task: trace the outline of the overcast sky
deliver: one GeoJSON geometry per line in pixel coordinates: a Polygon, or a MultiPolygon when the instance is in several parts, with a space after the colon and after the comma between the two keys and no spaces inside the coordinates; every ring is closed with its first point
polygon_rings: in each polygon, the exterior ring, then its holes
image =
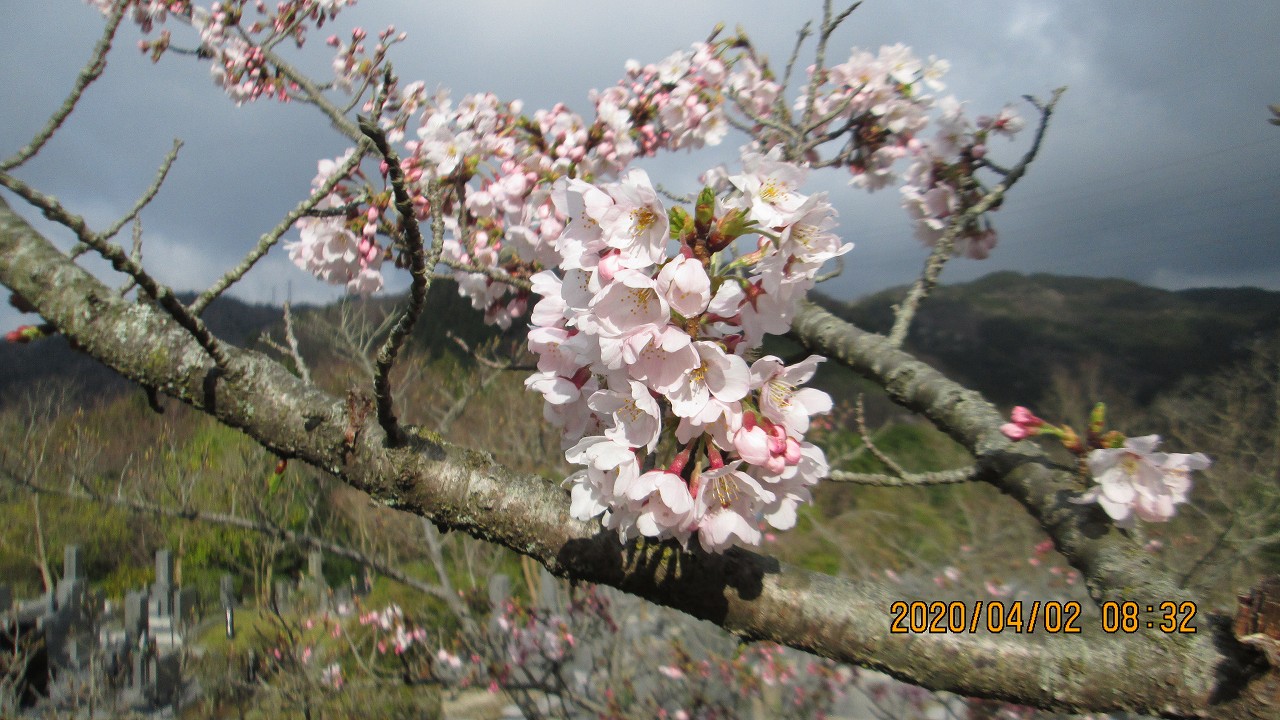
{"type": "MultiPolygon", "coordinates": [[[[832,41],[831,61],[843,61],[852,45],[872,50],[897,41],[952,62],[946,92],[967,101],[973,115],[992,112],[1028,93],[1045,98],[1055,86],[1069,85],[1039,159],[993,217],[1002,239],[990,260],[955,260],[943,274],[944,283],[968,280],[995,270],[1123,277],[1166,288],[1252,285],[1280,290],[1280,129],[1268,124],[1267,104],[1280,102],[1280,1],[1262,0],[1152,2],[867,0],[832,41]]],[[[318,158],[336,156],[347,146],[315,111],[304,106],[262,102],[237,108],[209,81],[208,67],[189,57],[169,56],[154,66],[135,49],[139,31],[126,27],[103,77],[52,144],[18,174],[100,227],[125,212],[147,185],[174,136],[187,143],[160,197],[144,214],[146,266],[178,289],[203,289],[306,193],[318,158]]],[[[781,65],[802,22],[820,13],[820,3],[529,1],[451,3],[368,0],[338,18],[343,34],[356,23],[375,31],[391,22],[410,36],[392,55],[399,75],[463,93],[490,90],[505,99],[523,98],[527,111],[561,101],[585,114],[589,90],[615,84],[628,58],[650,63],[705,36],[716,22],[742,26],[781,65]]],[[[101,30],[102,17],[79,0],[0,3],[0,156],[23,145],[67,92],[101,30]]],[[[812,184],[833,191],[844,236],[855,244],[842,277],[823,286],[825,292],[847,300],[914,279],[926,253],[913,236],[893,188],[867,198],[835,173],[812,184]]],[[[296,270],[278,249],[234,293],[249,300],[323,301],[338,293],[296,270]]],[[[741,138],[733,136],[721,148],[644,164],[656,181],[672,187],[691,188],[702,169],[734,160],[741,138]]],[[[993,158],[1012,162],[1026,146],[1022,141],[993,143],[993,158]]],[[[317,41],[301,61],[323,74],[329,50],[317,41]]],[[[0,329],[10,329],[19,316],[0,309],[0,329]]],[[[175,45],[191,38],[175,27],[175,45]]],[[[65,248],[66,234],[48,230],[65,248]]]]}

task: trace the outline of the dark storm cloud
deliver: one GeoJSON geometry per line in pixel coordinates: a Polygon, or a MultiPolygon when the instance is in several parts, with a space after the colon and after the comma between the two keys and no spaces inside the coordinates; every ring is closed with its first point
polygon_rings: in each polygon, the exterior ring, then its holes
{"type": "MultiPolygon", "coordinates": [[[[1280,101],[1280,48],[1274,40],[1280,4],[1265,0],[1210,3],[893,2],[869,0],[833,41],[828,61],[845,60],[851,44],[871,49],[898,41],[952,62],[947,91],[968,102],[973,114],[995,111],[1027,92],[1043,97],[1060,84],[1069,86],[1039,160],[995,217],[1002,243],[988,262],[956,261],[943,276],[955,282],[998,269],[1125,277],[1168,287],[1253,284],[1280,290],[1280,129],[1266,124],[1266,104],[1280,101]]],[[[209,80],[205,65],[175,55],[154,66],[133,48],[138,32],[125,29],[107,72],[57,139],[20,174],[99,225],[124,212],[148,183],[174,136],[187,143],[162,194],[144,216],[147,261],[157,275],[183,289],[208,285],[306,192],[318,158],[337,156],[346,146],[313,110],[260,102],[236,109],[209,80]]],[[[786,3],[488,2],[446,5],[370,0],[339,19],[342,32],[356,22],[375,30],[392,21],[411,38],[393,52],[399,74],[464,93],[485,90],[526,101],[528,110],[561,101],[583,111],[589,89],[612,85],[628,57],[653,62],[705,35],[717,21],[742,25],[779,64],[790,50],[796,28],[819,10],[786,3]]],[[[0,155],[22,145],[61,99],[101,30],[95,11],[72,0],[51,3],[0,3],[0,155]]],[[[846,236],[857,244],[844,275],[825,290],[849,298],[912,279],[925,254],[910,232],[893,189],[861,197],[836,174],[813,183],[833,192],[846,236]]],[[[323,299],[336,294],[299,272],[277,251],[237,292],[254,299],[323,299]]],[[[733,161],[740,139],[731,138],[720,151],[671,157],[646,166],[658,181],[687,190],[710,164],[733,161]]],[[[1026,139],[993,145],[994,156],[1011,161],[1026,147],[1026,139]]],[[[324,49],[316,42],[308,66],[318,74],[328,72],[324,49]]],[[[7,309],[0,317],[5,328],[17,321],[7,309]]]]}

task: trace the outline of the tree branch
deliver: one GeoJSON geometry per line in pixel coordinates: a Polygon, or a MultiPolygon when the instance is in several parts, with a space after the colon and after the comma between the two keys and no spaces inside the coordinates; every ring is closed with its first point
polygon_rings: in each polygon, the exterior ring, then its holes
{"type": "Polygon", "coordinates": [[[1050,101],[1043,104],[1028,96],[1027,100],[1041,112],[1041,119],[1031,146],[1019,163],[1005,173],[1001,182],[983,196],[979,201],[951,220],[943,236],[939,238],[926,262],[923,273],[912,286],[902,304],[896,308],[894,325],[889,335],[890,342],[896,347],[901,347],[920,303],[932,291],[945,264],[952,254],[954,243],[959,234],[984,213],[994,207],[1003,199],[1005,192],[1019,180],[1037,155],[1056,104],[1067,88],[1063,87],[1055,90],[1050,101]]]}
{"type": "Polygon", "coordinates": [[[279,240],[301,218],[311,213],[319,202],[333,192],[337,185],[357,167],[367,151],[367,143],[363,141],[357,145],[350,158],[335,170],[321,186],[292,210],[273,228],[261,237],[256,247],[245,256],[238,265],[230,270],[192,302],[190,309],[193,314],[200,315],[210,303],[229,287],[240,280],[279,240]]]}
{"type": "Polygon", "coordinates": [[[798,314],[791,334],[809,350],[829,356],[882,386],[893,401],[928,418],[975,456],[981,477],[1021,503],[1054,539],[1056,547],[1085,576],[1091,596],[1098,602],[1106,600],[1134,600],[1157,605],[1166,600],[1185,599],[1187,593],[1157,567],[1151,556],[1122,534],[1097,506],[1071,503],[1081,490],[1073,469],[1057,466],[1033,443],[1011,441],[999,431],[1004,419],[984,397],[955,383],[930,366],[893,346],[889,338],[860,330],[810,303],[798,314]]]}
{"type": "MultiPolygon", "coordinates": [[[[681,551],[674,542],[623,544],[596,523],[571,518],[567,492],[552,482],[507,470],[489,456],[410,432],[405,447],[388,448],[382,428],[367,424],[354,442],[345,442],[345,403],[298,379],[262,354],[227,347],[230,372],[221,372],[172,318],[149,305],[125,303],[0,203],[0,282],[24,297],[82,349],[129,378],[157,388],[241,430],[282,456],[299,458],[334,475],[385,504],[505,546],[537,560],[558,576],[605,584],[713,622],[747,640],[771,640],[842,661],[862,664],[925,687],[1067,711],[1121,710],[1172,715],[1212,711],[1224,717],[1264,716],[1266,699],[1252,695],[1255,652],[1237,644],[1223,624],[1203,621],[1197,634],[1172,636],[1154,632],[1104,636],[1083,617],[1084,636],[1055,642],[1024,634],[898,634],[890,632],[888,608],[897,590],[888,584],[843,580],[786,565],[740,548],[720,555],[681,551]],[[1135,665],[1133,658],[1159,659],[1135,665]]],[[[1057,507],[1052,494],[1062,489],[1054,472],[1034,462],[1037,452],[1011,447],[992,425],[998,417],[990,406],[875,338],[824,320],[810,308],[799,317],[797,334],[831,346],[836,356],[873,374],[884,373],[890,393],[945,420],[967,444],[1010,475],[998,484],[1030,506],[1046,509],[1045,522],[1083,565],[1094,568],[1126,555],[1116,552],[1113,531],[1096,544],[1081,534],[1089,509],[1057,507]]],[[[1134,572],[1133,598],[1147,598],[1165,587],[1134,572]]]]}
{"type": "Polygon", "coordinates": [[[30,142],[13,156],[0,164],[0,172],[7,172],[18,167],[35,156],[52,137],[75,108],[85,89],[100,77],[106,67],[106,56],[110,50],[119,25],[129,3],[117,2],[109,15],[101,37],[94,49],[88,62],[79,73],[71,91],[65,100],[50,117],[46,124],[33,138],[30,142]]]}
{"type": "MultiPolygon", "coordinates": [[[[385,134],[370,121],[361,121],[360,128],[382,155],[386,163],[403,229],[402,245],[409,258],[409,269],[412,281],[408,302],[378,353],[374,383],[378,420],[390,444],[398,445],[402,439],[395,415],[389,376],[401,346],[424,309],[428,292],[433,279],[431,271],[439,259],[443,245],[443,194],[438,182],[432,181],[429,192],[433,219],[432,225],[433,241],[429,252],[425,247],[425,242],[420,231],[412,198],[408,191],[400,160],[387,142],[385,134]]],[[[461,193],[457,201],[462,205],[461,193]]]]}

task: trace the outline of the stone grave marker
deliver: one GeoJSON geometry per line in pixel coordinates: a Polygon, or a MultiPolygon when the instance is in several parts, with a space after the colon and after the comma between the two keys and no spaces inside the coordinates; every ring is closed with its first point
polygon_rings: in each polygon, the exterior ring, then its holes
{"type": "Polygon", "coordinates": [[[152,614],[164,617],[171,616],[173,612],[173,596],[174,586],[173,582],[174,564],[171,552],[167,549],[157,550],[155,557],[156,579],[151,591],[152,614]]]}
{"type": "Polygon", "coordinates": [[[323,581],[323,553],[319,550],[311,550],[308,555],[308,577],[314,580],[323,581]]]}
{"type": "Polygon", "coordinates": [[[318,609],[328,608],[330,599],[329,594],[329,588],[323,574],[323,553],[319,550],[311,550],[308,555],[308,568],[307,575],[300,583],[300,589],[304,590],[309,600],[318,609]]]}
{"type": "Polygon", "coordinates": [[[149,626],[148,610],[149,604],[149,596],[146,590],[128,592],[126,595],[124,609],[124,627],[126,642],[132,647],[136,646],[140,638],[148,634],[149,626]]]}
{"type": "Polygon", "coordinates": [[[510,579],[504,574],[497,574],[492,576],[489,585],[489,600],[492,608],[495,613],[502,613],[510,593],[510,579]]]}

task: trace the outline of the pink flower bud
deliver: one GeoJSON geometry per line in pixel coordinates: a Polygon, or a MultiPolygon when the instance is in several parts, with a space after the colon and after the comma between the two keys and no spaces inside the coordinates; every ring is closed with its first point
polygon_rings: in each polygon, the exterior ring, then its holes
{"type": "Polygon", "coordinates": [[[1008,423],[1001,426],[1000,431],[1008,438],[1016,441],[1024,439],[1030,434],[1023,426],[1013,423],[1008,423]]]}
{"type": "Polygon", "coordinates": [[[1033,414],[1028,408],[1021,406],[1016,406],[1011,413],[1011,418],[1013,422],[1021,425],[1033,427],[1038,427],[1044,424],[1044,421],[1033,414]]]}
{"type": "Polygon", "coordinates": [[[784,457],[787,465],[794,465],[798,464],[801,458],[801,449],[799,444],[795,439],[788,437],[786,442],[786,446],[784,452],[784,457]]]}

